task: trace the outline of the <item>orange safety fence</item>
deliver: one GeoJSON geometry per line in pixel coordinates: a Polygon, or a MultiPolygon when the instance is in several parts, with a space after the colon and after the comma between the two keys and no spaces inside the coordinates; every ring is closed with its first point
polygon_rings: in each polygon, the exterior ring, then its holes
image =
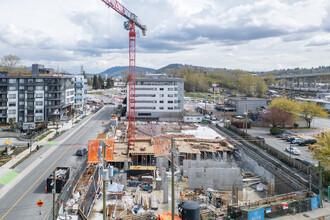
{"type": "MultiPolygon", "coordinates": [[[[165,213],[159,214],[157,218],[159,219],[157,220],[171,220],[172,214],[169,212],[165,213]]],[[[176,220],[183,220],[176,214],[175,213],[174,218],[176,220]]]]}
{"type": "Polygon", "coordinates": [[[89,140],[89,144],[88,157],[88,163],[95,163],[99,162],[98,153],[99,155],[99,148],[101,140],[89,140]]]}

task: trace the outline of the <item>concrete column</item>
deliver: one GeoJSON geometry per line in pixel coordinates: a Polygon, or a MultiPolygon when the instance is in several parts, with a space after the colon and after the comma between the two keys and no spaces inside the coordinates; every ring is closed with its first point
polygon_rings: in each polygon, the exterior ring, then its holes
{"type": "Polygon", "coordinates": [[[129,168],[128,167],[128,161],[126,159],[124,162],[124,169],[126,172],[129,168]]]}
{"type": "Polygon", "coordinates": [[[163,203],[168,203],[168,181],[166,180],[164,181],[163,182],[163,203]]]}
{"type": "Polygon", "coordinates": [[[199,161],[200,161],[201,157],[201,155],[200,154],[196,154],[196,160],[199,161]]]}
{"type": "Polygon", "coordinates": [[[127,183],[127,173],[123,173],[122,175],[122,179],[124,187],[124,189],[122,190],[126,191],[127,183]]]}

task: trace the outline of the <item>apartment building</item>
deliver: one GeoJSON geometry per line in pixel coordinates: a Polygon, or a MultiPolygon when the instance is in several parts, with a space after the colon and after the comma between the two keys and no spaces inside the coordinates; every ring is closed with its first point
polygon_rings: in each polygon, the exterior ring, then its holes
{"type": "Polygon", "coordinates": [[[17,122],[40,122],[56,120],[66,120],[71,114],[71,110],[74,105],[74,97],[75,93],[74,82],[71,75],[61,74],[54,74],[52,69],[46,68],[42,65],[34,64],[32,66],[32,74],[9,74],[6,72],[0,72],[0,123],[9,123],[10,118],[17,122]]]}
{"type": "MultiPolygon", "coordinates": [[[[182,119],[184,107],[184,83],[185,79],[179,78],[170,78],[163,74],[147,74],[145,78],[136,78],[135,97],[135,114],[137,119],[148,119],[161,120],[173,120],[182,119]]],[[[128,114],[129,106],[129,102],[127,102],[127,116],[128,114]]],[[[127,87],[127,94],[129,94],[129,87],[127,87]]]]}
{"type": "Polygon", "coordinates": [[[74,104],[74,108],[79,111],[83,111],[83,108],[86,100],[85,99],[85,95],[87,92],[87,79],[84,78],[84,75],[74,75],[74,83],[75,95],[74,100],[75,100],[74,104]]]}

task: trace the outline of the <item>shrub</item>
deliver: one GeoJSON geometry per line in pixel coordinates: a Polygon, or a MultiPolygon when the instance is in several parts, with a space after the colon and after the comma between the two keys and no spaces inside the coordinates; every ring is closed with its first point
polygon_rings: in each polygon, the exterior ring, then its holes
{"type": "Polygon", "coordinates": [[[270,129],[270,133],[273,135],[276,135],[284,132],[284,130],[277,127],[273,127],[270,129]]]}
{"type": "Polygon", "coordinates": [[[294,122],[294,127],[296,130],[299,126],[299,124],[295,123],[294,122]]]}

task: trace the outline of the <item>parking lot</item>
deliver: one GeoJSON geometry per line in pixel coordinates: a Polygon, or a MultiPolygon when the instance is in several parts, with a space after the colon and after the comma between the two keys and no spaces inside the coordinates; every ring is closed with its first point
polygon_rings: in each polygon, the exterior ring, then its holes
{"type": "MultiPolygon", "coordinates": [[[[285,150],[286,147],[290,147],[290,145],[297,148],[301,151],[301,155],[291,155],[294,158],[298,158],[304,160],[313,161],[312,156],[308,149],[308,146],[300,146],[296,144],[291,144],[291,143],[281,139],[276,138],[276,137],[271,135],[268,128],[250,128],[252,129],[248,129],[248,133],[253,136],[260,136],[264,138],[265,138],[265,142],[269,145],[277,149],[290,155],[291,154],[285,150]]],[[[312,133],[317,132],[317,130],[302,130],[302,133],[300,129],[293,134],[301,135],[305,135],[306,134],[310,135],[312,133]]]]}

